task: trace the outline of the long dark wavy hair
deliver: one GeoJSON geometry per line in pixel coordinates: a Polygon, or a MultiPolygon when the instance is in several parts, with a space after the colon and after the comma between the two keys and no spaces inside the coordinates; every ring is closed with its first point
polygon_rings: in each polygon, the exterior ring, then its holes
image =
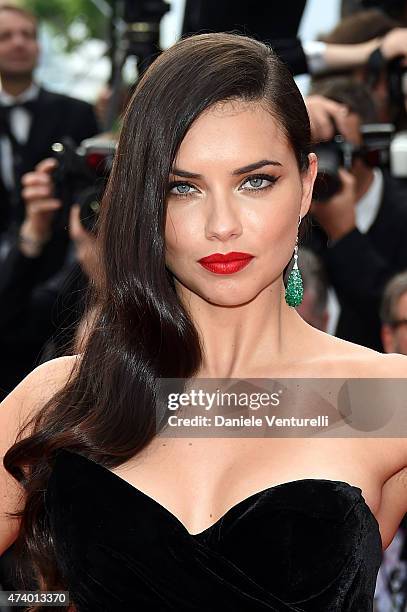
{"type": "Polygon", "coordinates": [[[56,452],[64,447],[112,468],[118,466],[141,451],[156,436],[155,407],[158,378],[189,378],[198,371],[202,356],[202,341],[186,309],[178,298],[172,276],[165,263],[165,238],[166,200],[170,170],[179,147],[188,129],[204,110],[220,101],[237,100],[261,102],[279,122],[295,155],[300,173],[306,171],[311,144],[309,117],[302,97],[288,69],[269,47],[259,41],[234,33],[210,33],[182,39],[158,57],[141,78],[125,112],[113,168],[101,206],[96,239],[100,250],[100,282],[89,287],[88,308],[97,307],[96,319],[74,374],[20,431],[17,440],[4,456],[4,467],[25,489],[24,508],[12,514],[21,518],[16,547],[26,551],[26,559],[42,589],[55,590],[65,587],[59,571],[44,504],[44,494],[56,452]]]}

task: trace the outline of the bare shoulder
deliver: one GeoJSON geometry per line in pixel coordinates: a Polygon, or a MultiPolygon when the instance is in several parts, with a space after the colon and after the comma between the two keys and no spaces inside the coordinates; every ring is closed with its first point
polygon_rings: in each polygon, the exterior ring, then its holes
{"type": "Polygon", "coordinates": [[[407,356],[395,353],[386,354],[358,344],[338,338],[319,330],[314,330],[315,343],[318,355],[316,359],[324,362],[324,376],[380,378],[407,378],[407,356]]]}
{"type": "Polygon", "coordinates": [[[349,360],[355,364],[355,376],[369,378],[407,378],[407,356],[395,353],[386,354],[367,349],[367,352],[363,351],[357,353],[349,356],[349,360]]]}
{"type": "Polygon", "coordinates": [[[81,355],[59,357],[45,362],[34,369],[10,392],[0,404],[0,543],[0,556],[17,537],[18,526],[15,521],[7,518],[6,513],[16,511],[22,500],[23,491],[20,485],[6,470],[3,464],[3,458],[9,448],[13,445],[22,426],[32,418],[47,402],[51,397],[67,383],[80,361],[81,355]]]}
{"type": "MultiPolygon", "coordinates": [[[[330,351],[326,350],[325,355],[330,357],[323,369],[325,377],[349,379],[358,379],[357,383],[352,386],[352,390],[363,406],[362,398],[364,398],[371,411],[380,409],[383,419],[386,409],[393,425],[396,421],[402,429],[398,430],[401,437],[407,426],[405,408],[405,398],[407,394],[407,356],[396,353],[385,354],[363,346],[331,336],[328,344],[330,351]],[[367,386],[363,383],[363,379],[372,379],[367,386]],[[362,384],[358,384],[361,379],[362,384]]],[[[392,454],[394,458],[398,455],[404,467],[407,463],[407,442],[405,438],[396,439],[387,432],[381,442],[384,447],[393,449],[392,454]],[[400,452],[395,452],[398,447],[400,452]]],[[[323,366],[319,362],[320,372],[323,366]]]]}
{"type": "Polygon", "coordinates": [[[31,404],[30,408],[34,410],[40,407],[54,395],[58,390],[64,386],[75,372],[77,367],[80,363],[81,354],[78,355],[64,356],[53,359],[43,363],[37,367],[23,379],[13,392],[17,392],[20,385],[24,404],[31,404]]]}
{"type": "Polygon", "coordinates": [[[0,432],[4,432],[8,427],[4,427],[11,422],[32,416],[68,381],[70,377],[75,371],[76,367],[80,362],[80,355],[74,355],[72,356],[64,356],[53,359],[43,363],[31,371],[6,397],[0,404],[0,432]]]}
{"type": "MultiPolygon", "coordinates": [[[[379,353],[374,363],[371,364],[372,371],[378,376],[385,378],[407,378],[407,356],[401,354],[395,353],[383,354],[379,353]]],[[[366,367],[370,367],[368,363],[366,367]]]]}

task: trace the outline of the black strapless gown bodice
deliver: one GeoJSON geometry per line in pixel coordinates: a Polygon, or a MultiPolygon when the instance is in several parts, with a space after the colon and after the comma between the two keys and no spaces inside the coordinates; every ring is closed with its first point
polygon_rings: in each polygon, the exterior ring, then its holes
{"type": "Polygon", "coordinates": [[[63,450],[56,457],[45,496],[51,531],[59,567],[71,599],[79,612],[151,612],[155,611],[244,612],[274,611],[279,612],[372,612],[377,573],[382,559],[382,542],[377,521],[363,498],[361,489],[342,481],[309,478],[276,485],[255,493],[234,506],[210,527],[197,534],[190,534],[180,520],[158,502],[103,466],[79,454],[63,450]]]}

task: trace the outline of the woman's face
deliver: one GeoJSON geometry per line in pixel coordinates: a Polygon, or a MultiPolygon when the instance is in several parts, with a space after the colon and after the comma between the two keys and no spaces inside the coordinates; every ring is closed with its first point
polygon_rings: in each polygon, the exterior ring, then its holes
{"type": "Polygon", "coordinates": [[[229,306],[247,303],[279,278],[293,254],[299,218],[305,215],[311,203],[312,189],[317,167],[315,154],[309,154],[310,168],[305,174],[300,174],[294,153],[275,118],[258,103],[226,102],[207,109],[194,123],[181,143],[169,180],[165,236],[166,244],[166,265],[180,284],[177,288],[191,291],[210,303],[229,306]],[[233,252],[251,255],[243,264],[211,265],[204,266],[198,261],[213,254],[226,254],[233,252]]]}

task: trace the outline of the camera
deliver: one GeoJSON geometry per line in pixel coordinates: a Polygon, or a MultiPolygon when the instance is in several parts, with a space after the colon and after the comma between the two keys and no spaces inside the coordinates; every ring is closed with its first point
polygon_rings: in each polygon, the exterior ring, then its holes
{"type": "Polygon", "coordinates": [[[313,198],[319,202],[324,202],[328,200],[341,190],[342,185],[338,171],[340,167],[350,170],[355,157],[361,158],[368,166],[388,168],[392,176],[399,178],[407,178],[407,131],[402,131],[394,134],[395,126],[390,123],[373,123],[361,125],[361,131],[363,143],[360,147],[348,141],[338,132],[331,141],[320,143],[313,148],[318,158],[318,173],[314,185],[313,198]]]}
{"type": "Polygon", "coordinates": [[[89,232],[96,233],[96,225],[101,201],[112,166],[117,144],[114,140],[98,137],[85,139],[77,148],[71,139],[65,139],[52,145],[53,156],[57,159],[58,165],[53,174],[53,179],[55,186],[55,196],[63,200],[63,209],[68,210],[73,203],[78,203],[80,207],[80,220],[84,228],[89,232]]]}
{"type": "Polygon", "coordinates": [[[341,190],[342,183],[339,174],[339,168],[343,167],[348,170],[352,167],[354,156],[359,153],[359,147],[348,141],[338,132],[331,141],[319,143],[315,146],[314,150],[318,158],[318,172],[315,180],[313,192],[313,198],[319,202],[323,202],[328,200],[341,190]]]}

